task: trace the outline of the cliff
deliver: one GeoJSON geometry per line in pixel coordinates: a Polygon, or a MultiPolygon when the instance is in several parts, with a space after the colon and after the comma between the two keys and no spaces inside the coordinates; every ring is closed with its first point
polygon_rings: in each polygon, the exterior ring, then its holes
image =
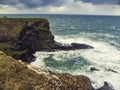
{"type": "Polygon", "coordinates": [[[31,66],[21,62],[16,61],[16,60],[9,56],[7,56],[2,52],[0,52],[0,90],[93,90],[92,85],[91,87],[90,80],[86,77],[81,75],[77,76],[73,76],[69,74],[65,73],[61,74],[60,73],[56,73],[49,71],[44,71],[35,69],[37,68],[31,67],[31,66]]]}
{"type": "Polygon", "coordinates": [[[58,42],[54,40],[54,36],[53,35],[50,31],[49,23],[47,19],[41,18],[37,19],[39,18],[0,18],[0,50],[1,50],[6,53],[6,54],[11,56],[15,58],[16,59],[20,59],[27,62],[31,62],[34,61],[34,57],[33,54],[37,51],[48,51],[63,50],[67,50],[84,49],[89,49],[94,47],[85,44],[73,43],[69,45],[63,45],[58,42]]]}
{"type": "Polygon", "coordinates": [[[22,18],[0,18],[0,49],[8,55],[12,56],[17,59],[22,59],[24,61],[30,62],[35,57],[31,55],[37,51],[45,49],[43,48],[49,49],[48,45],[49,46],[54,40],[54,37],[50,31],[49,30],[49,24],[47,20],[47,19],[42,18],[40,19],[23,18],[22,18]]]}

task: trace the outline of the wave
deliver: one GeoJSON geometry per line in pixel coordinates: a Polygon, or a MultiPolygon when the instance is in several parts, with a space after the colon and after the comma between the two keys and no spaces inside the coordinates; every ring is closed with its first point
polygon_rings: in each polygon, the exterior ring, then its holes
{"type": "MultiPolygon", "coordinates": [[[[36,52],[35,56],[37,57],[36,61],[32,63],[32,65],[45,69],[49,69],[61,72],[67,72],[74,75],[80,75],[80,74],[88,76],[91,80],[94,87],[97,88],[103,86],[104,82],[105,81],[109,82],[115,89],[115,90],[119,90],[120,88],[120,67],[120,50],[116,47],[107,42],[103,41],[96,40],[91,38],[88,38],[90,37],[89,34],[87,38],[87,36],[82,35],[85,33],[81,34],[68,36],[67,35],[62,37],[58,36],[55,37],[56,41],[63,43],[73,43],[71,42],[83,43],[88,44],[94,47],[94,49],[86,50],[78,50],[66,51],[50,52],[36,52]],[[91,72],[90,69],[91,67],[95,67],[99,69],[100,71],[91,72]]],[[[114,37],[116,36],[107,35],[105,36],[108,37],[114,37]]],[[[96,34],[92,34],[92,37],[97,37],[96,34]]]]}

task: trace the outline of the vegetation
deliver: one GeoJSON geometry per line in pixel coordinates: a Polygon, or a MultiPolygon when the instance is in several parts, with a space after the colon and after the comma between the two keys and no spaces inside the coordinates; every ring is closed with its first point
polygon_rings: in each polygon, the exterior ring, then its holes
{"type": "Polygon", "coordinates": [[[18,56],[23,54],[27,52],[27,50],[19,51],[13,51],[8,49],[6,50],[2,50],[5,54],[9,56],[18,55],[18,56]]]}
{"type": "MultiPolygon", "coordinates": [[[[38,21],[42,23],[45,23],[43,22],[47,20],[43,18],[12,18],[2,17],[4,18],[0,18],[0,28],[3,28],[6,30],[9,30],[9,32],[12,32],[10,33],[18,35],[26,22],[32,23],[33,22],[38,21]]],[[[41,27],[41,28],[39,26],[39,30],[43,30],[41,29],[45,30],[47,29],[41,27]]],[[[42,26],[45,24],[41,24],[42,26]]],[[[1,30],[2,29],[0,29],[0,30],[1,30]]]]}
{"type": "Polygon", "coordinates": [[[25,64],[21,64],[21,63],[8,56],[7,56],[1,52],[0,55],[0,90],[34,90],[34,88],[40,85],[39,79],[41,77],[33,71],[29,70],[26,66],[25,64]]]}

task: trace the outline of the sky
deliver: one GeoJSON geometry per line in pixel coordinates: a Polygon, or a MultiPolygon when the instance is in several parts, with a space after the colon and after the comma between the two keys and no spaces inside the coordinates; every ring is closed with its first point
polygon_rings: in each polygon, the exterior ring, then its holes
{"type": "Polygon", "coordinates": [[[120,0],[0,0],[0,14],[79,14],[96,15],[119,15],[120,17],[120,0]]]}

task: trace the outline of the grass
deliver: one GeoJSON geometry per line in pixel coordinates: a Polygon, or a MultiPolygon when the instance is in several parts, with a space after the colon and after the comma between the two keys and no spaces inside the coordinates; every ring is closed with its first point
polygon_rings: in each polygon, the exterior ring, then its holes
{"type": "MultiPolygon", "coordinates": [[[[42,26],[41,26],[37,29],[41,30],[45,30],[47,29],[42,27],[47,20],[48,19],[42,18],[12,18],[2,17],[4,18],[0,18],[0,28],[3,28],[6,30],[8,30],[8,31],[13,33],[14,34],[18,35],[23,27],[25,26],[23,25],[27,22],[32,23],[36,21],[39,21],[40,22],[42,26]]],[[[0,30],[1,30],[2,29],[0,29],[0,30]]],[[[7,33],[7,32],[6,31],[6,33],[7,33]]]]}

